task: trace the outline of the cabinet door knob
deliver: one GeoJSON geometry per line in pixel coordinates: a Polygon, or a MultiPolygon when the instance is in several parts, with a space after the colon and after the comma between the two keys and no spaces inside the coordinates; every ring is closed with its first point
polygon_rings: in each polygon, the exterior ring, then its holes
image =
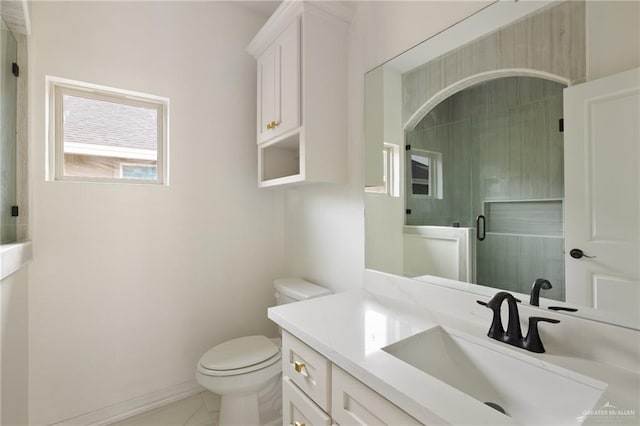
{"type": "Polygon", "coordinates": [[[304,422],[296,422],[298,421],[295,422],[289,426],[306,426],[304,422]]]}
{"type": "Polygon", "coordinates": [[[280,123],[281,122],[272,121],[271,126],[272,124],[272,129],[278,127],[280,123]]]}
{"type": "Polygon", "coordinates": [[[269,130],[273,128],[272,125],[272,123],[267,123],[266,128],[269,130]]]}
{"type": "Polygon", "coordinates": [[[297,373],[302,373],[303,369],[306,367],[305,363],[301,362],[294,362],[294,367],[297,373]]]}

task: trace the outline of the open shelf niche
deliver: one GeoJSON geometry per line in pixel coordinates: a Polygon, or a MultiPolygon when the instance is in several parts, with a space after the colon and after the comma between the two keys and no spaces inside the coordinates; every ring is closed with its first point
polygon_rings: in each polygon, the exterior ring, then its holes
{"type": "Polygon", "coordinates": [[[300,137],[300,131],[296,131],[283,137],[258,146],[258,183],[259,187],[265,187],[300,182],[304,181],[305,176],[301,153],[304,151],[300,137]]]}

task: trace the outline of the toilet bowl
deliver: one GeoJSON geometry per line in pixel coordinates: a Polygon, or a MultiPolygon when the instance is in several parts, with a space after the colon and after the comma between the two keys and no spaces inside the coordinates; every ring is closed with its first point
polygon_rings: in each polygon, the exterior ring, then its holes
{"type": "MultiPolygon", "coordinates": [[[[196,370],[196,380],[201,386],[221,396],[220,415],[219,426],[237,426],[272,425],[281,424],[281,361],[280,338],[272,339],[262,336],[246,336],[227,341],[213,347],[201,357],[196,370]]],[[[330,290],[297,278],[274,280],[275,295],[278,305],[330,294],[330,290]]]]}
{"type": "Polygon", "coordinates": [[[260,415],[258,395],[259,391],[280,379],[281,369],[281,357],[280,348],[272,340],[262,336],[247,336],[225,342],[209,350],[200,360],[196,374],[196,379],[201,386],[221,396],[220,415],[219,425],[260,425],[260,415]]]}

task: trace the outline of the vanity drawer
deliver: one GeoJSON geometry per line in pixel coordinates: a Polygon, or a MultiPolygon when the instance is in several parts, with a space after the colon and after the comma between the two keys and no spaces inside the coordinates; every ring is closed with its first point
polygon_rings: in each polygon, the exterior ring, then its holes
{"type": "Polygon", "coordinates": [[[331,373],[330,362],[317,352],[290,334],[283,331],[282,357],[283,367],[283,375],[287,376],[318,405],[328,413],[330,410],[330,377],[331,373]]]}
{"type": "Polygon", "coordinates": [[[288,377],[283,377],[283,392],[282,396],[283,406],[283,425],[300,426],[331,426],[331,420],[329,416],[322,410],[308,397],[292,383],[288,377]]]}
{"type": "Polygon", "coordinates": [[[423,425],[417,420],[371,389],[333,364],[332,369],[332,406],[331,415],[334,421],[343,426],[352,425],[423,425]]]}

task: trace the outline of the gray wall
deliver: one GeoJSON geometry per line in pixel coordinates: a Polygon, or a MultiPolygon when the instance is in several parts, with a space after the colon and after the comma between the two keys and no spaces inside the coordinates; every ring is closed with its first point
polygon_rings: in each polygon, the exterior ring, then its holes
{"type": "Polygon", "coordinates": [[[583,1],[567,1],[524,18],[448,53],[408,72],[403,75],[403,119],[404,123],[430,99],[440,91],[464,79],[480,73],[504,69],[526,69],[553,74],[575,84],[585,80],[586,72],[585,17],[585,5],[583,1]]]}

